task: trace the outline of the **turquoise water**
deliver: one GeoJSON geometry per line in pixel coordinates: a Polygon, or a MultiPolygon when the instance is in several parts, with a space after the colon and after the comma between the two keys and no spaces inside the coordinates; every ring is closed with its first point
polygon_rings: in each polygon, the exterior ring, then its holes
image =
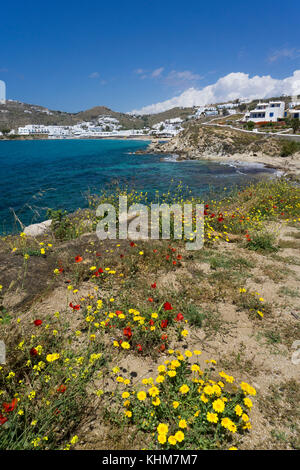
{"type": "Polygon", "coordinates": [[[115,180],[139,190],[147,191],[151,194],[158,190],[162,193],[168,190],[171,180],[174,179],[174,186],[181,181],[192,190],[194,194],[206,194],[210,187],[218,191],[225,187],[229,188],[233,185],[243,185],[251,179],[261,178],[262,170],[258,168],[237,168],[212,162],[202,161],[190,161],[176,162],[172,156],[168,158],[153,154],[139,155],[131,154],[138,149],[147,148],[148,142],[128,140],[40,140],[36,141],[0,141],[1,184],[0,191],[0,233],[6,233],[21,229],[15,223],[11,208],[25,225],[44,220],[47,208],[74,210],[80,207],[87,207],[86,192],[99,193],[109,183],[115,180]]]}

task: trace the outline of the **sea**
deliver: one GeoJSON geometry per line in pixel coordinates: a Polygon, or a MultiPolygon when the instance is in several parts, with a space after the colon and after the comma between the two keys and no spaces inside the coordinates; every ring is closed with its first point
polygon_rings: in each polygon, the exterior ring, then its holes
{"type": "Polygon", "coordinates": [[[210,193],[220,194],[235,187],[242,187],[252,181],[256,181],[275,172],[260,165],[239,165],[231,163],[227,165],[205,160],[189,161],[177,161],[177,155],[145,154],[135,154],[136,150],[145,150],[150,142],[133,140],[103,140],[72,139],[68,140],[0,141],[0,168],[1,174],[0,197],[0,231],[2,235],[20,231],[21,226],[18,220],[25,226],[45,220],[48,208],[65,210],[71,212],[88,206],[87,194],[101,194],[104,190],[113,191],[116,185],[149,193],[150,199],[157,190],[161,194],[174,190],[179,183],[195,195],[206,197],[210,193]]]}

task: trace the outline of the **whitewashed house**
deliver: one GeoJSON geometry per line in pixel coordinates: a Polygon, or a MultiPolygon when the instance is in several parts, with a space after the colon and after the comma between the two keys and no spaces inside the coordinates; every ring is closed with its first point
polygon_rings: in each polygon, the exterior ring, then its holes
{"type": "Polygon", "coordinates": [[[300,106],[300,101],[293,101],[291,102],[290,102],[288,106],[289,106],[289,109],[292,109],[296,107],[300,106]]]}
{"type": "Polygon", "coordinates": [[[289,112],[291,118],[294,119],[299,119],[300,121],[300,109],[290,109],[289,112]]]}
{"type": "Polygon", "coordinates": [[[244,120],[251,121],[255,123],[262,122],[277,122],[279,118],[283,118],[285,113],[285,102],[281,101],[274,101],[267,103],[258,103],[255,109],[245,114],[244,120]]]}
{"type": "Polygon", "coordinates": [[[221,104],[217,105],[217,108],[223,110],[221,109],[225,109],[227,110],[235,108],[239,106],[239,103],[224,103],[226,104],[221,104]]]}
{"type": "Polygon", "coordinates": [[[49,129],[47,126],[41,125],[31,124],[23,127],[19,127],[18,130],[18,135],[25,135],[44,134],[49,134],[49,129]]]}
{"type": "Polygon", "coordinates": [[[204,112],[205,116],[217,116],[219,114],[217,108],[215,107],[206,107],[204,112]]]}

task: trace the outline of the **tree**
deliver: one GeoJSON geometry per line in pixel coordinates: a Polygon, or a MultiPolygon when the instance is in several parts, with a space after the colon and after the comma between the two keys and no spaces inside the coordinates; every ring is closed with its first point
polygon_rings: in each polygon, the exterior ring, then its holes
{"type": "Polygon", "coordinates": [[[6,128],[2,128],[4,129],[1,129],[2,134],[6,135],[9,134],[10,130],[11,129],[6,128]]]}
{"type": "Polygon", "coordinates": [[[240,112],[246,111],[247,107],[245,103],[241,103],[238,108],[240,112]]]}
{"type": "Polygon", "coordinates": [[[291,126],[293,130],[294,135],[299,129],[300,127],[300,120],[296,118],[294,118],[293,120],[292,118],[291,126]]]}
{"type": "Polygon", "coordinates": [[[255,127],[255,123],[252,121],[248,121],[246,125],[248,130],[252,131],[254,128],[255,127]]]}

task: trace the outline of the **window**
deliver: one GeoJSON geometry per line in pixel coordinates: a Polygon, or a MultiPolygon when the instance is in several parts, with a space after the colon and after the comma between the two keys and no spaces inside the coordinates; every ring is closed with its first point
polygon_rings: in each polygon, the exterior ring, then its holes
{"type": "Polygon", "coordinates": [[[273,117],[274,115],[273,111],[272,113],[271,111],[269,114],[270,117],[273,117]]]}

